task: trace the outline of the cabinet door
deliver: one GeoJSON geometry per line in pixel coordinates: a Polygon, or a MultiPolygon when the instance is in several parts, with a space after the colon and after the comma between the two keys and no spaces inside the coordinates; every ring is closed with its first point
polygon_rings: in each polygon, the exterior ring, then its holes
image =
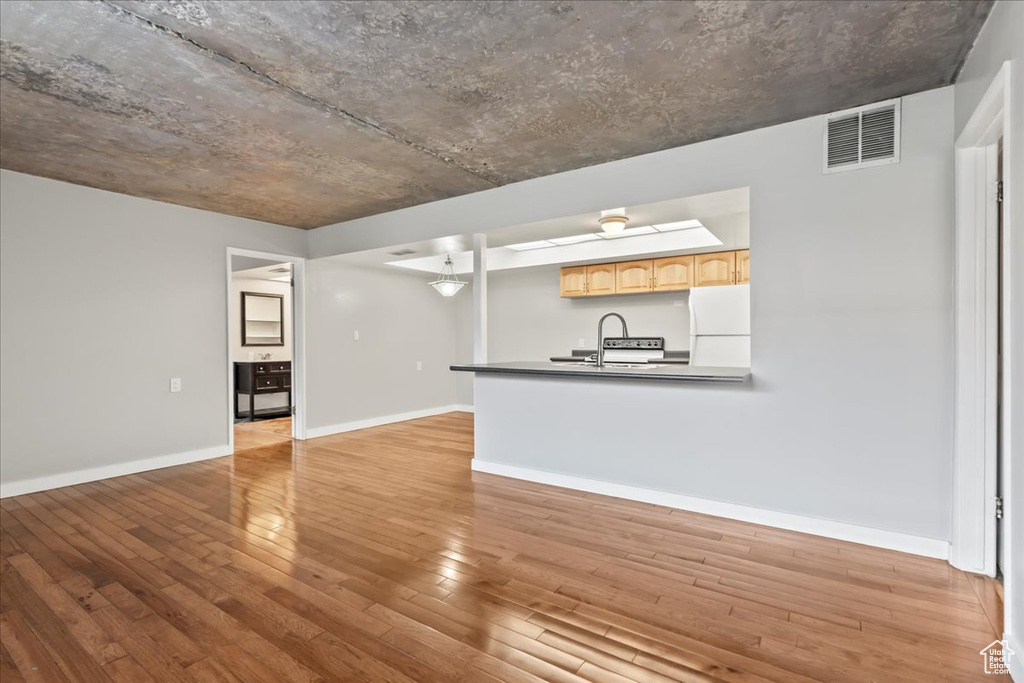
{"type": "Polygon", "coordinates": [[[640,261],[616,263],[616,278],[617,290],[618,294],[629,293],[651,292],[652,287],[652,260],[642,260],[640,261]]]}
{"type": "Polygon", "coordinates": [[[702,254],[695,255],[695,286],[732,285],[735,279],[735,252],[720,252],[716,253],[702,254]]]}
{"type": "Polygon", "coordinates": [[[587,296],[597,296],[615,294],[617,293],[616,282],[616,269],[615,264],[599,264],[586,267],[587,273],[587,296]]]}
{"type": "Polygon", "coordinates": [[[668,291],[689,289],[693,285],[694,259],[693,255],[657,259],[653,260],[653,291],[668,291]]]}
{"type": "Polygon", "coordinates": [[[584,265],[577,267],[565,267],[561,269],[560,284],[560,297],[579,297],[586,296],[587,269],[584,265]]]}
{"type": "Polygon", "coordinates": [[[736,284],[744,284],[750,282],[750,254],[749,250],[741,250],[736,252],[736,284]]]}

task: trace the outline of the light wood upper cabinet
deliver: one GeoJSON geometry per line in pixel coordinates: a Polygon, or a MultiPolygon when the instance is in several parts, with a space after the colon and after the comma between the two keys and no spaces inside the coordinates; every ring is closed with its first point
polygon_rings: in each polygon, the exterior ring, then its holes
{"type": "Polygon", "coordinates": [[[581,266],[577,267],[566,267],[561,269],[560,284],[560,297],[580,297],[586,295],[587,272],[587,266],[581,266]]]}
{"type": "Polygon", "coordinates": [[[741,250],[736,252],[736,284],[745,284],[750,282],[750,254],[749,250],[741,250]]]}
{"type": "Polygon", "coordinates": [[[653,291],[668,291],[689,289],[693,284],[694,276],[694,255],[687,255],[657,259],[653,260],[653,291]]]}
{"type": "Polygon", "coordinates": [[[623,262],[615,264],[616,280],[616,292],[621,294],[628,293],[650,292],[652,289],[653,269],[651,260],[641,260],[637,261],[623,262]]]}
{"type": "Polygon", "coordinates": [[[749,250],[708,253],[583,266],[562,267],[560,278],[560,296],[569,298],[685,290],[695,287],[749,283],[750,258],[749,250]]]}
{"type": "Polygon", "coordinates": [[[587,275],[587,296],[596,296],[614,294],[619,292],[616,287],[616,264],[599,264],[586,267],[587,275]]]}
{"type": "Polygon", "coordinates": [[[701,254],[695,255],[695,286],[734,285],[736,265],[736,252],[717,252],[719,253],[701,254]]]}
{"type": "Polygon", "coordinates": [[[560,283],[560,296],[568,298],[607,295],[616,293],[615,263],[587,266],[567,267],[561,268],[560,283]]]}

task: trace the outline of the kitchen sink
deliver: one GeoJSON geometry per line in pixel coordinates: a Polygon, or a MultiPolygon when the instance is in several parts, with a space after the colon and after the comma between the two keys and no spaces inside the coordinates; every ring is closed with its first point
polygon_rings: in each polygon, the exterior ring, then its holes
{"type": "MultiPolygon", "coordinates": [[[[614,368],[661,368],[666,365],[647,363],[631,363],[609,362],[605,362],[603,367],[614,368]]],[[[590,367],[597,369],[597,364],[590,362],[553,362],[552,365],[561,366],[590,367]]]]}

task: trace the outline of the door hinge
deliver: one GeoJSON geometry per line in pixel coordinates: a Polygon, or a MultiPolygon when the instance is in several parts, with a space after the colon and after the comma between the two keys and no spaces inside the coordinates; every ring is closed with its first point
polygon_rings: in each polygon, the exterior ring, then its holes
{"type": "Polygon", "coordinates": [[[996,519],[1003,519],[1003,501],[1002,497],[998,496],[995,499],[995,515],[996,519]]]}
{"type": "Polygon", "coordinates": [[[996,183],[997,187],[996,188],[996,199],[997,203],[1003,203],[1003,181],[1001,180],[996,183]]]}

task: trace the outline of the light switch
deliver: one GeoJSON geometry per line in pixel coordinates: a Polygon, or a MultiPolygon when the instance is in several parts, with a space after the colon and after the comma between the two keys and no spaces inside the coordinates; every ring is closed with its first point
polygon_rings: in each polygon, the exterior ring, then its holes
{"type": "Polygon", "coordinates": [[[182,387],[181,378],[170,378],[170,393],[178,393],[182,391],[182,387]]]}
{"type": "Polygon", "coordinates": [[[360,335],[358,330],[353,331],[353,339],[354,341],[358,341],[360,339],[360,335]]]}
{"type": "Polygon", "coordinates": [[[585,339],[581,337],[578,341],[578,348],[582,348],[581,349],[585,347],[585,339]]]}
{"type": "Polygon", "coordinates": [[[422,361],[417,361],[416,366],[416,370],[418,371],[422,371],[423,367],[422,361]]]}

